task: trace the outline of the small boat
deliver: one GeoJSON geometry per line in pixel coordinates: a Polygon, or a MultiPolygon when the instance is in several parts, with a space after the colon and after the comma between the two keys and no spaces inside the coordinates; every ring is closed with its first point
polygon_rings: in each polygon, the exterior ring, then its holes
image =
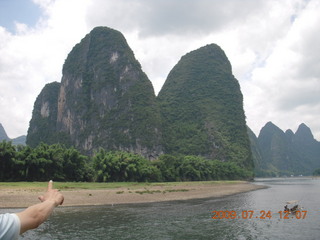
{"type": "Polygon", "coordinates": [[[295,214],[296,212],[301,210],[301,208],[298,204],[299,201],[297,200],[293,200],[291,201],[287,201],[285,206],[284,207],[284,211],[286,211],[290,213],[295,214]]]}

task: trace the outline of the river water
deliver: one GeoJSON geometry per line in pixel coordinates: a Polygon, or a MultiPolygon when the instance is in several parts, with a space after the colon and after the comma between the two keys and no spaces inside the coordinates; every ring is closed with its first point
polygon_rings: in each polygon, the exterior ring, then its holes
{"type": "MultiPolygon", "coordinates": [[[[320,179],[302,178],[260,179],[254,183],[268,186],[268,188],[235,195],[216,199],[202,199],[182,201],[140,204],[135,204],[93,207],[69,207],[56,209],[52,217],[38,229],[26,233],[21,239],[111,239],[115,240],[128,239],[132,240],[139,239],[193,239],[275,239],[294,239],[315,240],[320,239],[320,179]],[[287,220],[284,215],[278,212],[283,210],[285,203],[289,200],[298,200],[304,211],[301,215],[289,215],[287,220]],[[213,219],[214,211],[234,211],[235,219],[213,219]]],[[[2,208],[1,212],[6,211],[2,208]]]]}

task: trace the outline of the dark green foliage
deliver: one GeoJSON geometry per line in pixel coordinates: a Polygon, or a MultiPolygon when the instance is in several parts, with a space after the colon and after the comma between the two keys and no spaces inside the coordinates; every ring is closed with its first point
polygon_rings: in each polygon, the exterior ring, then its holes
{"type": "Polygon", "coordinates": [[[91,181],[93,178],[93,170],[91,166],[91,162],[88,159],[88,157],[81,154],[77,150],[73,148],[68,148],[70,149],[64,149],[63,160],[64,158],[63,171],[64,175],[63,180],[66,181],[91,181]]]}
{"type": "Polygon", "coordinates": [[[157,160],[152,162],[139,155],[126,152],[108,152],[102,149],[95,153],[92,160],[82,155],[73,148],[66,148],[59,144],[48,145],[43,143],[39,144],[35,149],[28,146],[14,146],[10,142],[2,141],[0,144],[0,181],[47,181],[49,178],[57,181],[90,181],[94,180],[98,182],[133,181],[141,182],[144,181],[152,182],[167,181],[197,181],[214,180],[237,179],[251,179],[253,174],[249,171],[241,168],[235,163],[229,162],[222,162],[215,160],[210,160],[197,156],[183,156],[163,155],[157,160]]]}
{"type": "Polygon", "coordinates": [[[173,182],[176,181],[180,181],[180,179],[179,166],[182,164],[183,158],[182,156],[176,156],[165,154],[166,155],[161,155],[159,159],[151,163],[159,169],[162,174],[162,180],[165,181],[173,182]]]}
{"type": "Polygon", "coordinates": [[[149,160],[146,159],[139,155],[123,152],[107,152],[101,148],[94,156],[93,159],[94,168],[96,171],[96,181],[100,182],[131,181],[160,181],[160,171],[156,168],[151,165],[149,160]]]}
{"type": "Polygon", "coordinates": [[[162,174],[162,181],[202,181],[213,180],[252,179],[253,177],[252,172],[245,169],[239,167],[236,163],[228,162],[223,162],[216,160],[209,160],[202,157],[197,156],[169,155],[160,155],[160,159],[151,163],[158,168],[162,174]]]}
{"type": "Polygon", "coordinates": [[[10,142],[3,140],[0,144],[0,181],[11,181],[20,176],[22,170],[23,164],[17,157],[15,146],[10,142]]]}
{"type": "Polygon", "coordinates": [[[46,181],[49,179],[53,179],[59,181],[84,181],[92,179],[92,171],[88,163],[88,157],[82,155],[76,150],[72,148],[68,149],[59,144],[49,145],[42,143],[35,148],[31,148],[30,146],[14,146],[9,142],[4,141],[0,143],[0,181],[46,181]]]}
{"type": "Polygon", "coordinates": [[[313,176],[320,176],[320,168],[317,169],[313,172],[313,176]]]}
{"type": "Polygon", "coordinates": [[[212,44],[191,52],[181,58],[179,62],[172,70],[158,96],[162,118],[163,142],[165,152],[170,154],[199,155],[214,159],[234,162],[241,167],[245,167],[253,170],[253,166],[248,136],[246,130],[245,117],[242,102],[243,100],[239,85],[237,81],[232,74],[231,70],[231,66],[223,51],[216,45],[212,44]]]}

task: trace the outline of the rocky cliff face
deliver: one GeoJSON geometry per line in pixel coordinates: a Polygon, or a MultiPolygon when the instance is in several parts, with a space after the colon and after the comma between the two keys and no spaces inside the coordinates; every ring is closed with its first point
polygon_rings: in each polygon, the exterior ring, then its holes
{"type": "MultiPolygon", "coordinates": [[[[63,67],[63,75],[57,101],[57,114],[54,122],[57,132],[68,137],[67,142],[86,153],[91,153],[100,147],[110,150],[122,150],[138,153],[151,159],[157,157],[162,151],[160,143],[161,136],[160,125],[160,117],[152,84],[144,73],[122,34],[115,30],[104,27],[98,27],[93,30],[72,49],[67,58],[63,67]]],[[[41,105],[35,106],[37,115],[43,118],[47,117],[46,105],[43,101],[41,105]]],[[[30,125],[30,133],[40,133],[35,126],[30,125]]]]}
{"type": "Polygon", "coordinates": [[[310,129],[305,124],[301,124],[295,134],[290,128],[284,132],[278,127],[271,122],[268,122],[261,130],[256,142],[251,138],[252,144],[258,145],[259,153],[261,156],[260,165],[256,165],[256,172],[258,176],[262,176],[301,175],[311,175],[316,168],[320,168],[320,143],[314,139],[310,129]]]}
{"type": "Polygon", "coordinates": [[[161,108],[163,127],[163,141],[166,153],[179,153],[197,155],[202,155],[212,159],[219,159],[223,161],[232,161],[237,162],[240,166],[248,168],[253,168],[249,139],[247,133],[245,118],[243,107],[243,99],[238,82],[232,74],[231,65],[222,49],[215,44],[211,44],[189,53],[182,57],[176,66],[171,70],[165,83],[159,94],[158,98],[161,108]]]}
{"type": "Polygon", "coordinates": [[[26,143],[30,146],[34,147],[41,142],[45,142],[51,144],[58,142],[64,143],[68,145],[70,144],[67,140],[68,136],[59,136],[56,128],[57,110],[58,96],[60,88],[60,83],[56,82],[52,82],[54,83],[46,84],[40,93],[35,101],[31,120],[29,126],[26,143]]]}

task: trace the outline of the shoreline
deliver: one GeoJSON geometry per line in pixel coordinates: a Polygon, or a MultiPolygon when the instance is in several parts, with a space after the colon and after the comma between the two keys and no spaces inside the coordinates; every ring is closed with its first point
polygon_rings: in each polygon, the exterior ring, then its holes
{"type": "MultiPolygon", "coordinates": [[[[61,190],[61,193],[65,196],[64,204],[60,207],[97,206],[123,204],[148,203],[155,202],[175,201],[196,199],[217,198],[225,197],[231,195],[267,188],[266,186],[258,185],[244,181],[239,181],[232,183],[223,183],[188,182],[175,185],[170,184],[154,185],[141,187],[125,187],[102,189],[85,189],[61,190]]],[[[0,188],[0,208],[24,208],[40,202],[37,197],[45,191],[41,188],[0,188]]]]}

